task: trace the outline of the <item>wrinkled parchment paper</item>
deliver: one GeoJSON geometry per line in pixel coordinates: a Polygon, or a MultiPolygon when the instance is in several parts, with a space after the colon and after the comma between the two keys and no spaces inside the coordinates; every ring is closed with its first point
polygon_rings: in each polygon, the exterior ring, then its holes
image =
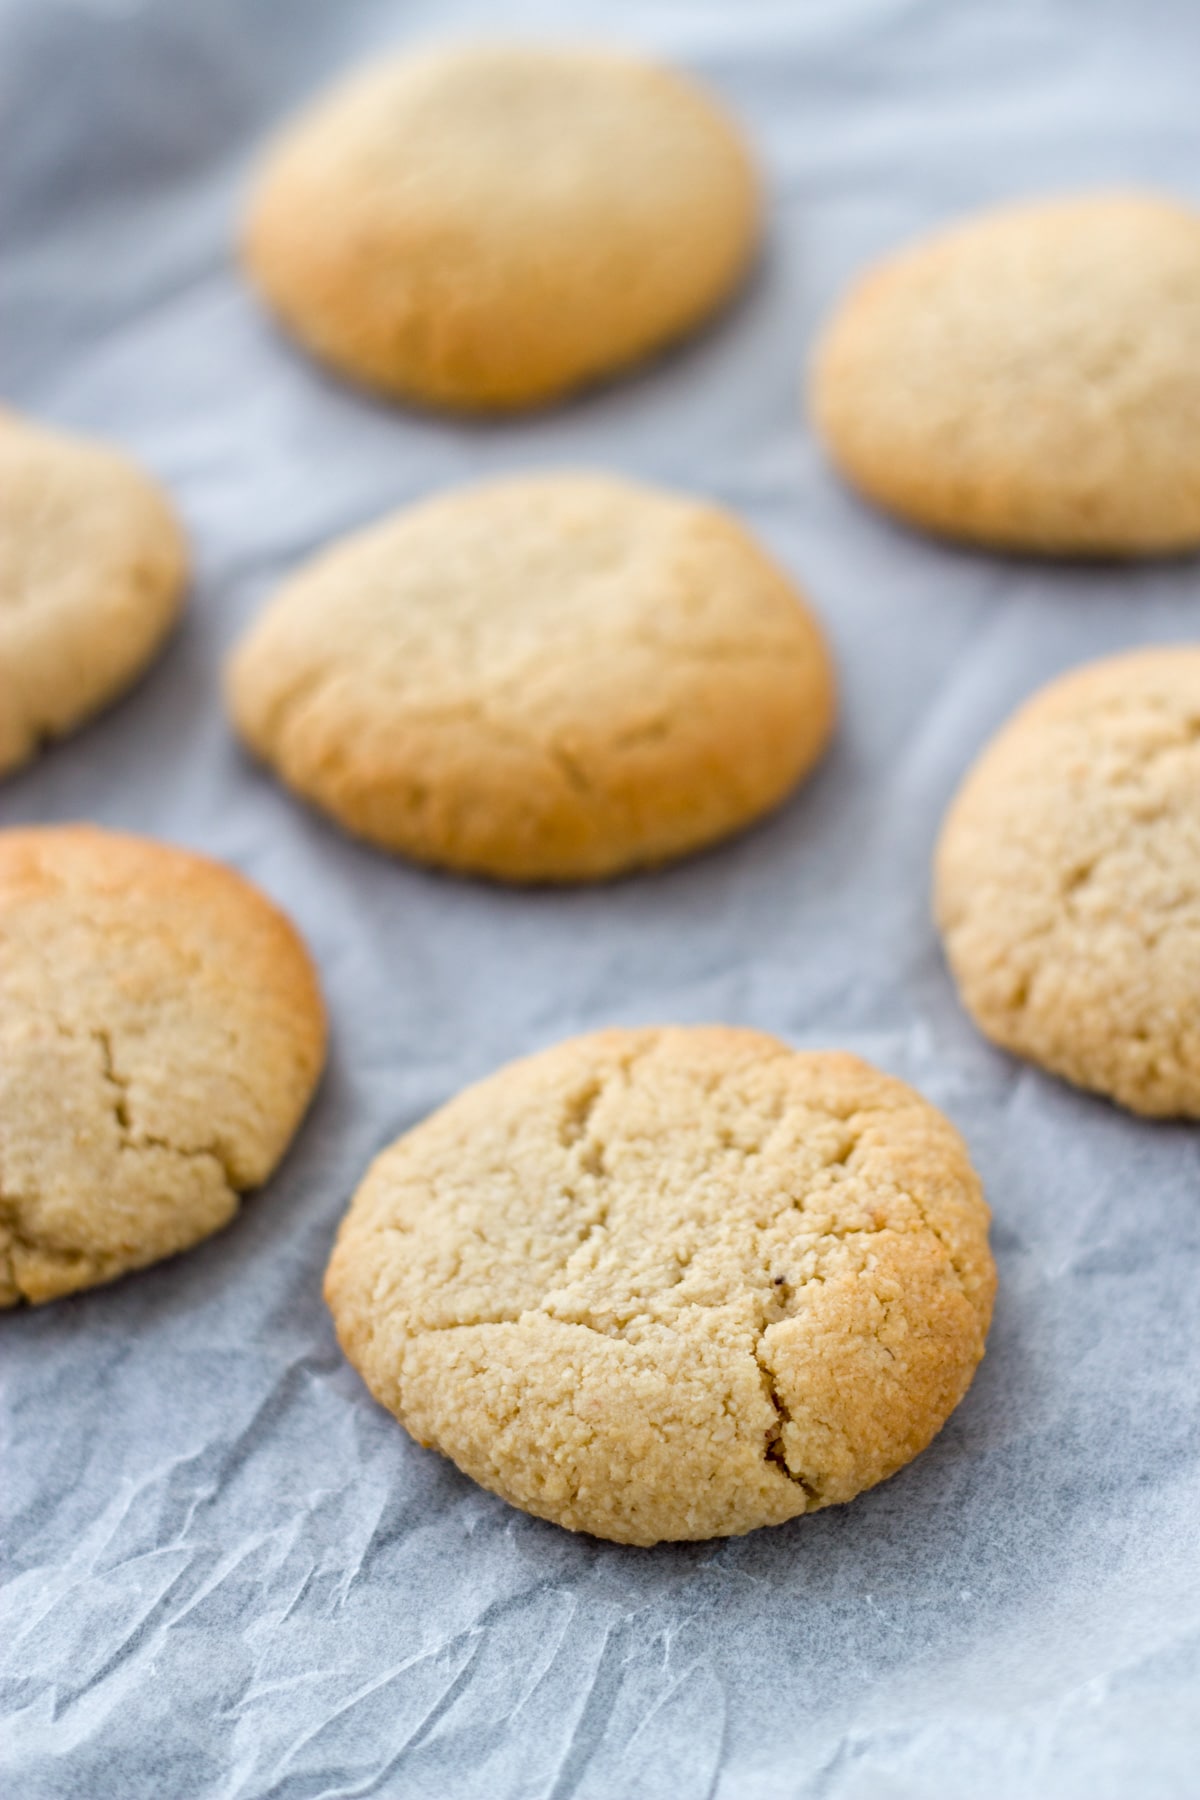
{"type": "Polygon", "coordinates": [[[960,1014],[928,918],[928,863],[938,818],[969,756],[1030,688],[1089,654],[1198,633],[1200,566],[1089,570],[977,557],[911,536],[857,504],[825,467],[797,406],[797,371],[818,319],[860,263],[923,227],[1006,195],[1116,182],[1158,182],[1200,202],[1200,12],[1188,4],[962,0],[573,0],[571,6],[316,0],[0,0],[3,393],[31,413],[121,440],[173,488],[193,536],[198,567],[188,618],[161,664],[123,705],[2,788],[0,822],[91,818],[203,848],[243,868],[292,911],[320,959],[334,1023],[330,1071],[289,1161],[222,1237],[155,1271],[0,1323],[3,1388],[0,1791],[16,1800],[320,1800],[378,1794],[446,1800],[1098,1800],[1192,1795],[1200,1781],[1200,1459],[1195,1426],[1200,1370],[1200,1154],[1195,1130],[1130,1119],[990,1050],[960,1014]],[[739,1541],[635,1551],[577,1538],[511,1510],[404,1437],[340,1358],[318,1289],[334,1225],[370,1155],[469,1080],[558,1037],[609,1022],[749,1022],[806,1046],[848,1046],[922,1088],[965,1132],[993,1203],[1001,1289],[988,1357],[963,1407],[918,1463],[854,1505],[739,1541]],[[780,815],[742,840],[662,874],[577,893],[511,893],[427,874],[360,848],[288,799],[230,740],[216,689],[223,653],[281,574],[330,537],[443,485],[503,468],[589,464],[696,490],[737,508],[808,588],[836,640],[845,722],[823,769],[780,815]],[[378,46],[480,28],[623,40],[677,60],[712,81],[754,134],[772,193],[771,242],[756,283],[726,319],[649,371],[551,414],[488,426],[376,406],[318,372],[273,333],[230,265],[231,226],[256,143],[306,93],[378,46]]]}

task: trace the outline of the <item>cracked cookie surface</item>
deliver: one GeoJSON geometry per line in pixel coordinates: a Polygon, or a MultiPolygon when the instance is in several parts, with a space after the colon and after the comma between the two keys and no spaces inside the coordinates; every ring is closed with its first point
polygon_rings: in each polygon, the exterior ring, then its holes
{"type": "Polygon", "coordinates": [[[1200,648],[1181,646],[1128,652],[1072,671],[1040,691],[999,732],[969,772],[946,818],[935,859],[936,911],[948,958],[966,1008],[990,1039],[1081,1086],[1095,1090],[1142,1114],[1200,1117],[1200,648]]]}
{"type": "Polygon", "coordinates": [[[242,737],[296,789],[364,837],[422,860],[513,881],[583,881],[670,859],[736,830],[779,802],[819,755],[833,726],[834,678],[823,634],[793,586],[731,516],[711,506],[596,475],[506,479],[439,496],[335,545],[290,581],[253,626],[232,661],[228,694],[242,737]]]}
{"type": "Polygon", "coordinates": [[[343,1223],[325,1283],[341,1344],[375,1396],[423,1444],[443,1451],[474,1479],[516,1505],[573,1529],[632,1544],[738,1534],[846,1499],[893,1473],[925,1447],[966,1391],[983,1350],[995,1288],[986,1205],[962,1141],[946,1119],[911,1089],[846,1053],[800,1053],[755,1030],[701,1027],[602,1031],[513,1064],[463,1093],[385,1151],[370,1168],[343,1223]]]}
{"type": "Polygon", "coordinates": [[[479,45],[435,50],[368,69],[316,103],[270,150],[249,212],[244,245],[248,272],[276,313],[309,349],[354,379],[396,394],[451,408],[502,410],[539,404],[629,364],[695,326],[727,297],[747,268],[759,234],[758,181],[733,122],[703,90],[674,72],[622,56],[581,50],[479,45]]]}
{"type": "Polygon", "coordinates": [[[831,454],[846,477],[877,503],[927,529],[1000,548],[1079,555],[1118,556],[1174,552],[1200,544],[1200,213],[1153,193],[1118,192],[1003,207],[939,234],[883,261],[852,289],[824,334],[813,364],[813,413],[831,454]]]}
{"type": "Polygon", "coordinates": [[[63,735],[114,699],[129,686],[156,653],[178,613],[186,571],[186,548],[165,495],[134,465],[110,448],[40,427],[0,409],[0,775],[22,764],[47,742],[63,735]]]}
{"type": "Polygon", "coordinates": [[[291,925],[256,889],[219,863],[142,839],[81,825],[9,830],[0,834],[0,1305],[47,1301],[176,1253],[222,1227],[235,1214],[241,1192],[263,1182],[278,1163],[306,1107],[324,1059],[324,1012],[312,963],[291,925]]]}

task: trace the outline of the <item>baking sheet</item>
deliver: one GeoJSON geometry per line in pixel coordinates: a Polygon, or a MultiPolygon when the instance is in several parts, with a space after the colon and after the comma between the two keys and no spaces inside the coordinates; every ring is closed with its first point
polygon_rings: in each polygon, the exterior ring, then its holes
{"type": "Polygon", "coordinates": [[[193,535],[198,568],[186,625],[130,700],[0,791],[0,822],[88,817],[196,846],[240,866],[289,908],[319,956],[333,1016],[332,1062],[312,1114],[282,1172],[219,1240],[114,1287],[1,1321],[0,1790],[12,1796],[320,1800],[379,1793],[453,1800],[759,1800],[1191,1795],[1200,1743],[1200,1466],[1195,1397],[1200,1384],[1200,1161],[1195,1130],[1138,1122],[990,1051],[959,1013],[928,919],[928,857],[940,814],[968,757],[1027,691],[1072,662],[1122,646],[1197,634],[1198,564],[1093,571],[976,557],[910,536],[859,506],[825,469],[796,404],[796,373],[818,318],[861,262],[925,226],[1006,195],[1118,181],[1156,182],[1200,202],[1200,10],[1184,5],[885,0],[426,5],[312,0],[1,0],[0,360],[7,399],[49,420],[120,439],[170,483],[193,535]],[[571,1537],[484,1494],[377,1410],[337,1351],[318,1287],[333,1228],[370,1155],[467,1081],[563,1035],[614,1021],[748,1022],[806,1046],[845,1045],[918,1085],[963,1129],[992,1198],[1001,1289],[988,1355],[967,1401],[917,1464],[853,1505],[738,1541],[637,1551],[571,1537]],[[245,762],[223,724],[216,683],[224,652],[282,572],[331,536],[442,485],[498,469],[593,464],[696,490],[736,507],[806,585],[830,628],[841,664],[845,723],[824,768],[779,816],[741,840],[667,872],[578,893],[510,893],[417,871],[345,840],[245,762]],[[378,46],[481,28],[624,41],[671,57],[711,80],[752,129],[772,187],[771,244],[752,290],[706,335],[637,377],[534,419],[479,426],[379,407],[321,375],[274,335],[230,267],[230,227],[256,142],[308,91],[378,46]]]}

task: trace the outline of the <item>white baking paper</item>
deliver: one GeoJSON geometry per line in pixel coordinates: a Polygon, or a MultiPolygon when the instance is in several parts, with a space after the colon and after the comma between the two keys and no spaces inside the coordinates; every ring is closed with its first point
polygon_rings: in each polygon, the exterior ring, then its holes
{"type": "Polygon", "coordinates": [[[186,622],[161,663],[123,704],[0,790],[0,823],[86,817],[192,845],[237,864],[292,912],[319,957],[333,1018],[332,1062],[310,1118],[278,1175],[221,1237],[158,1270],[1,1322],[0,1792],[14,1800],[340,1800],[369,1795],[471,1800],[1179,1800],[1200,1792],[1200,1327],[1200,1146],[1194,1129],[1140,1122],[991,1051],[959,1012],[928,917],[928,863],[939,816],[969,757],[1020,698],[1068,664],[1122,646],[1198,635],[1198,563],[1095,570],[989,558],[936,545],[874,516],[830,476],[799,407],[799,372],[819,318],[861,264],[923,228],[1008,195],[1142,181],[1200,201],[1200,10],[1182,0],[655,0],[575,0],[568,5],[309,0],[0,0],[0,363],[7,400],[54,423],[119,439],[170,484],[193,535],[197,570],[186,622]],[[737,1541],[633,1551],[585,1539],[516,1513],[406,1438],[341,1360],[319,1292],[334,1226],[372,1153],[459,1088],[512,1056],[611,1021],[753,1023],[805,1046],[845,1045],[922,1088],[965,1132],[993,1205],[1001,1291],[987,1358],[966,1402],[917,1464],[851,1506],[737,1541]],[[510,892],[426,873],[358,846],[291,800],[236,749],[222,716],[218,675],[227,648],[280,576],[329,538],[446,484],[506,468],[591,464],[700,492],[736,508],[809,590],[837,645],[845,719],[821,772],[767,825],[671,871],[577,893],[510,892]],[[230,254],[240,194],[262,135],[317,86],[381,47],[479,30],[627,42],[671,58],[712,82],[751,131],[771,186],[770,239],[757,280],[726,318],[648,371],[536,418],[476,425],[393,409],[340,386],[281,341],[241,283],[230,254]]]}

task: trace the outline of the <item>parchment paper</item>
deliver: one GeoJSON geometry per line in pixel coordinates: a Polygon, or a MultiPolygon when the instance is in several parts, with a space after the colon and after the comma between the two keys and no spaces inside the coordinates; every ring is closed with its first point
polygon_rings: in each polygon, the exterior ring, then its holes
{"type": "Polygon", "coordinates": [[[390,4],[380,0],[0,0],[3,392],[33,414],[121,440],[172,487],[193,536],[198,568],[186,625],[136,694],[0,792],[2,823],[87,817],[200,847],[240,866],[291,910],[319,957],[335,1026],[329,1075],[289,1161],[226,1234],[167,1266],[0,1324],[3,1383],[0,1791],[16,1800],[318,1800],[378,1794],[446,1800],[933,1800],[1192,1796],[1200,1782],[1199,1155],[1194,1129],[1137,1122],[987,1048],[959,1011],[928,918],[928,862],[939,816],[967,760],[1022,696],[1066,665],[1120,646],[1197,635],[1198,564],[1093,570],[976,557],[905,534],[853,500],[825,468],[797,404],[797,374],[818,319],[860,264],[921,228],[1007,195],[1116,182],[1156,182],[1200,202],[1200,11],[1191,5],[892,0],[390,4]],[[515,1512],[406,1439],[340,1358],[318,1289],[333,1229],[370,1155],[469,1080],[556,1038],[611,1021],[751,1022],[805,1046],[846,1045],[920,1086],[965,1132],[993,1203],[1001,1289],[988,1357],[966,1402],[917,1464],[854,1505],[737,1541],[636,1552],[572,1536],[515,1512]],[[611,468],[711,495],[738,509],[809,589],[837,644],[845,719],[828,762],[789,807],[750,836],[662,874],[577,893],[513,893],[424,873],[347,841],[247,764],[223,724],[217,674],[228,646],[280,575],[326,539],[442,485],[502,468],[563,463],[611,468]],[[626,41],[677,60],[712,81],[753,132],[772,190],[770,248],[749,294],[705,336],[634,379],[532,420],[475,426],[378,406],[325,377],[274,334],[230,264],[236,204],[261,135],[311,90],[378,46],[479,29],[626,41]]]}

